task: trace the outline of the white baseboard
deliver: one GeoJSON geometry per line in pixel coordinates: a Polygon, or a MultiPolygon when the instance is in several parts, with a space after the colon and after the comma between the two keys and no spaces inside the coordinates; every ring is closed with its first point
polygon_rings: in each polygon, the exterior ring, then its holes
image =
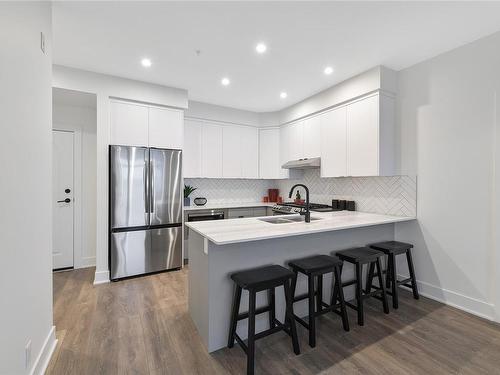
{"type": "MultiPolygon", "coordinates": [[[[422,296],[426,297],[459,309],[488,320],[495,321],[495,305],[473,298],[464,295],[459,293],[444,289],[426,282],[417,280],[419,292],[422,296]]],[[[409,277],[408,275],[398,275],[398,277],[405,279],[409,277]]]]}
{"type": "Polygon", "coordinates": [[[75,258],[75,267],[73,268],[77,269],[84,268],[95,267],[96,264],[96,260],[95,255],[94,257],[90,257],[84,258],[79,259],[77,263],[75,258]]]}
{"type": "Polygon", "coordinates": [[[50,330],[48,335],[44,342],[42,347],[34,363],[31,372],[30,370],[30,375],[43,375],[47,368],[51,358],[57,345],[57,340],[55,334],[55,326],[52,326],[51,330],[50,330]]]}
{"type": "Polygon", "coordinates": [[[109,271],[96,271],[95,274],[94,285],[96,285],[110,282],[110,278],[109,271]]]}

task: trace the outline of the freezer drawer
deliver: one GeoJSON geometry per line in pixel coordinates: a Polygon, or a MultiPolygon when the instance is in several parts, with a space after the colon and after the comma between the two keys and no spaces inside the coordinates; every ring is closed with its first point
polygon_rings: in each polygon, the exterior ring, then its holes
{"type": "Polygon", "coordinates": [[[156,229],[151,229],[151,255],[154,260],[155,266],[161,269],[167,269],[180,268],[182,265],[182,226],[175,227],[156,229]]]}
{"type": "Polygon", "coordinates": [[[110,278],[114,279],[137,275],[150,272],[151,266],[151,234],[150,230],[139,230],[137,231],[111,233],[111,240],[110,263],[110,278]]]}

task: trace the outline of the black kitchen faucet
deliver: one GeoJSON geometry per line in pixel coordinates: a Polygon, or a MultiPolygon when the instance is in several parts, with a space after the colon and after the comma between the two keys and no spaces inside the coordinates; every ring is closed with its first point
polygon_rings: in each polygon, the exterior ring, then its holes
{"type": "Polygon", "coordinates": [[[310,213],[309,194],[309,190],[307,186],[303,184],[295,184],[291,189],[289,193],[289,198],[291,198],[294,190],[297,187],[302,187],[306,190],[306,195],[305,212],[301,211],[300,214],[305,216],[305,221],[306,223],[310,223],[310,213]]]}

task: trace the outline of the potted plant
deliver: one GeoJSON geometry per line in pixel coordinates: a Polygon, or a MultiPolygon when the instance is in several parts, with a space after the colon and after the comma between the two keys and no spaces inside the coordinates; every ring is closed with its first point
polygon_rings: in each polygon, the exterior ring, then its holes
{"type": "Polygon", "coordinates": [[[189,195],[195,191],[197,189],[190,185],[185,185],[184,188],[184,206],[190,206],[190,200],[189,195]]]}

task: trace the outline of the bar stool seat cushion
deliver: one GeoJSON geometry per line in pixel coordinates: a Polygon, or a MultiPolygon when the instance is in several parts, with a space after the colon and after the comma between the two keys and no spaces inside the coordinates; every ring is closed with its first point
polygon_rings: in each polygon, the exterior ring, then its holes
{"type": "Polygon", "coordinates": [[[386,254],[394,254],[396,255],[404,253],[409,249],[413,248],[412,244],[396,241],[384,241],[386,242],[382,242],[371,244],[369,246],[370,248],[384,252],[386,254]]]}
{"type": "Polygon", "coordinates": [[[330,270],[337,266],[341,265],[342,261],[336,257],[325,255],[316,255],[318,256],[313,256],[294,260],[288,263],[290,267],[299,271],[305,274],[308,274],[324,270],[330,270]]]}
{"type": "Polygon", "coordinates": [[[286,280],[294,277],[294,273],[287,268],[277,265],[272,265],[259,268],[233,273],[230,278],[239,286],[244,289],[262,289],[271,288],[272,286],[282,284],[286,280]]]}
{"type": "Polygon", "coordinates": [[[366,263],[374,261],[382,255],[380,251],[375,250],[368,247],[360,247],[339,251],[335,253],[341,260],[346,261],[352,263],[366,263]]]}

